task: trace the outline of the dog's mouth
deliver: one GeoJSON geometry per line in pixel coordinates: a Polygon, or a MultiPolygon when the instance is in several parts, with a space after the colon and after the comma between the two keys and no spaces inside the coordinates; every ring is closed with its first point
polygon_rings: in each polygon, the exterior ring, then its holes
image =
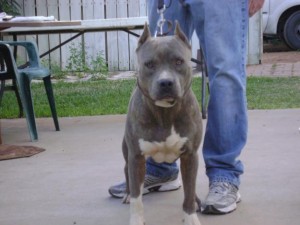
{"type": "Polygon", "coordinates": [[[161,107],[168,108],[172,107],[176,104],[176,100],[174,98],[168,97],[166,98],[165,98],[158,100],[155,101],[155,105],[161,107]]]}

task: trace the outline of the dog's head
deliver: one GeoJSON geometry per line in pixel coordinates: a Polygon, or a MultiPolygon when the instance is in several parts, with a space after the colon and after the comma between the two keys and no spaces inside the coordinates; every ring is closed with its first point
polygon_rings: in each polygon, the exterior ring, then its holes
{"type": "Polygon", "coordinates": [[[176,23],[175,34],[170,36],[152,38],[147,23],[145,26],[143,33],[140,38],[138,43],[138,47],[136,51],[139,67],[138,84],[144,94],[151,98],[155,105],[162,107],[172,107],[183,98],[186,92],[190,87],[192,76],[192,70],[190,61],[191,57],[191,47],[184,33],[182,32],[178,23],[176,23]]]}

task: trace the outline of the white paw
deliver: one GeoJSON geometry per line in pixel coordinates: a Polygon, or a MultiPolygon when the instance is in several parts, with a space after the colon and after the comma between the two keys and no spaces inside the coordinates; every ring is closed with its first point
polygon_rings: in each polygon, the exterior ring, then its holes
{"type": "Polygon", "coordinates": [[[144,221],[143,216],[135,215],[134,215],[130,217],[130,225],[144,225],[144,221]]]}
{"type": "MultiPolygon", "coordinates": [[[[144,225],[144,218],[142,198],[142,194],[141,194],[136,198],[131,198],[130,201],[130,225],[144,225]]],[[[140,193],[142,193],[141,191],[140,193]]]]}
{"type": "Polygon", "coordinates": [[[184,213],[184,225],[201,225],[201,224],[196,213],[194,213],[189,215],[186,213],[184,213]]]}

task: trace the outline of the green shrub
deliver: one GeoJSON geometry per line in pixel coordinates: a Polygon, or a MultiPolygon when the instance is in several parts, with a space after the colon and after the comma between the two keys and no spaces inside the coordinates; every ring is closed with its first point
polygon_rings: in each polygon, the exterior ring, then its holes
{"type": "Polygon", "coordinates": [[[70,53],[70,57],[68,58],[67,63],[66,70],[76,75],[83,73],[89,73],[94,75],[98,77],[106,77],[108,70],[107,64],[103,56],[103,52],[99,52],[96,56],[95,58],[87,55],[87,52],[81,42],[77,46],[73,43],[72,43],[69,49],[70,53]]]}

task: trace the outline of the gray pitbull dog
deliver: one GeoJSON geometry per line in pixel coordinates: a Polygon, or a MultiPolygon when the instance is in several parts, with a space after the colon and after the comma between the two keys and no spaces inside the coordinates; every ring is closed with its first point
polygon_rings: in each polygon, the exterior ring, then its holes
{"type": "Polygon", "coordinates": [[[133,93],[130,101],[124,137],[122,146],[124,156],[126,163],[125,168],[125,172],[127,187],[127,194],[122,201],[125,203],[130,203],[130,225],[144,225],[142,196],[144,184],[145,168],[145,159],[150,156],[158,163],[166,162],[171,163],[180,158],[181,171],[184,191],[183,213],[184,219],[184,225],[201,225],[196,212],[196,204],[197,198],[195,190],[198,165],[198,156],[197,151],[201,141],[202,135],[202,121],[198,103],[194,94],[191,89],[192,77],[192,69],[190,64],[191,54],[191,48],[187,39],[181,30],[178,24],[176,24],[175,35],[162,37],[152,38],[147,23],[142,35],[139,40],[136,52],[139,66],[139,72],[137,78],[137,86],[133,93]]]}

